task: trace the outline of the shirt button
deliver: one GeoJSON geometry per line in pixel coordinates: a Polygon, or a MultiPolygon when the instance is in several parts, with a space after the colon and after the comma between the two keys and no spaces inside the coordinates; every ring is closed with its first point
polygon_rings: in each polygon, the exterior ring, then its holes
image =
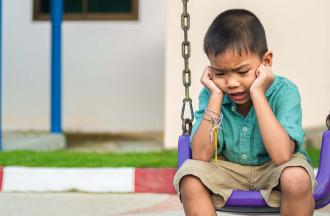
{"type": "Polygon", "coordinates": [[[245,160],[247,159],[247,155],[246,154],[242,154],[241,157],[244,161],[245,160]]]}
{"type": "Polygon", "coordinates": [[[247,127],[242,127],[242,131],[246,132],[248,129],[247,127]]]}

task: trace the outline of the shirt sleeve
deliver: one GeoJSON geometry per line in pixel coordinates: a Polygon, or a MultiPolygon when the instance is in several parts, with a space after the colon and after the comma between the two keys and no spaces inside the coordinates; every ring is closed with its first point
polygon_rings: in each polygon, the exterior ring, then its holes
{"type": "Polygon", "coordinates": [[[205,108],[207,107],[210,95],[208,90],[204,87],[203,87],[198,97],[198,101],[199,103],[198,108],[194,113],[194,117],[195,121],[193,125],[191,134],[190,139],[190,148],[191,146],[191,141],[193,136],[196,132],[200,125],[203,118],[203,116],[205,112],[205,108]]]}
{"type": "Polygon", "coordinates": [[[301,100],[298,88],[296,86],[287,89],[281,93],[278,102],[277,100],[276,113],[276,117],[279,122],[286,131],[292,140],[294,140],[297,144],[302,145],[304,142],[304,132],[302,128],[302,119],[301,100]]]}

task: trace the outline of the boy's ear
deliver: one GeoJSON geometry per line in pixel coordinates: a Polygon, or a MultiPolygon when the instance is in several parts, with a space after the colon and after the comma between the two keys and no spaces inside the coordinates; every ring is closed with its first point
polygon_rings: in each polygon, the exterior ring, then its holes
{"type": "Polygon", "coordinates": [[[262,61],[263,64],[267,66],[272,66],[273,53],[271,51],[267,51],[264,55],[262,61]]]}

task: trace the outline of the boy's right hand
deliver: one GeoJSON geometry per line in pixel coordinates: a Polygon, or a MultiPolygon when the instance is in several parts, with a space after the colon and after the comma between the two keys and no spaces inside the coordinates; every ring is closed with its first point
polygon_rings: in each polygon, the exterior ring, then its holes
{"type": "Polygon", "coordinates": [[[209,91],[211,95],[213,94],[217,94],[222,96],[225,94],[220,90],[222,89],[218,88],[212,79],[213,79],[213,74],[212,70],[209,66],[205,66],[207,67],[205,68],[201,78],[201,82],[209,91]]]}

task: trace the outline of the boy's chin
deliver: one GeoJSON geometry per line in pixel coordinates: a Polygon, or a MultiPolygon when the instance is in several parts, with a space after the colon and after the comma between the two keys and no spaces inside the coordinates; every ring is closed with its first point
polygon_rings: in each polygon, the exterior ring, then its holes
{"type": "Polygon", "coordinates": [[[248,104],[248,101],[243,101],[245,102],[240,101],[238,102],[234,101],[235,104],[239,105],[243,105],[248,104]]]}

